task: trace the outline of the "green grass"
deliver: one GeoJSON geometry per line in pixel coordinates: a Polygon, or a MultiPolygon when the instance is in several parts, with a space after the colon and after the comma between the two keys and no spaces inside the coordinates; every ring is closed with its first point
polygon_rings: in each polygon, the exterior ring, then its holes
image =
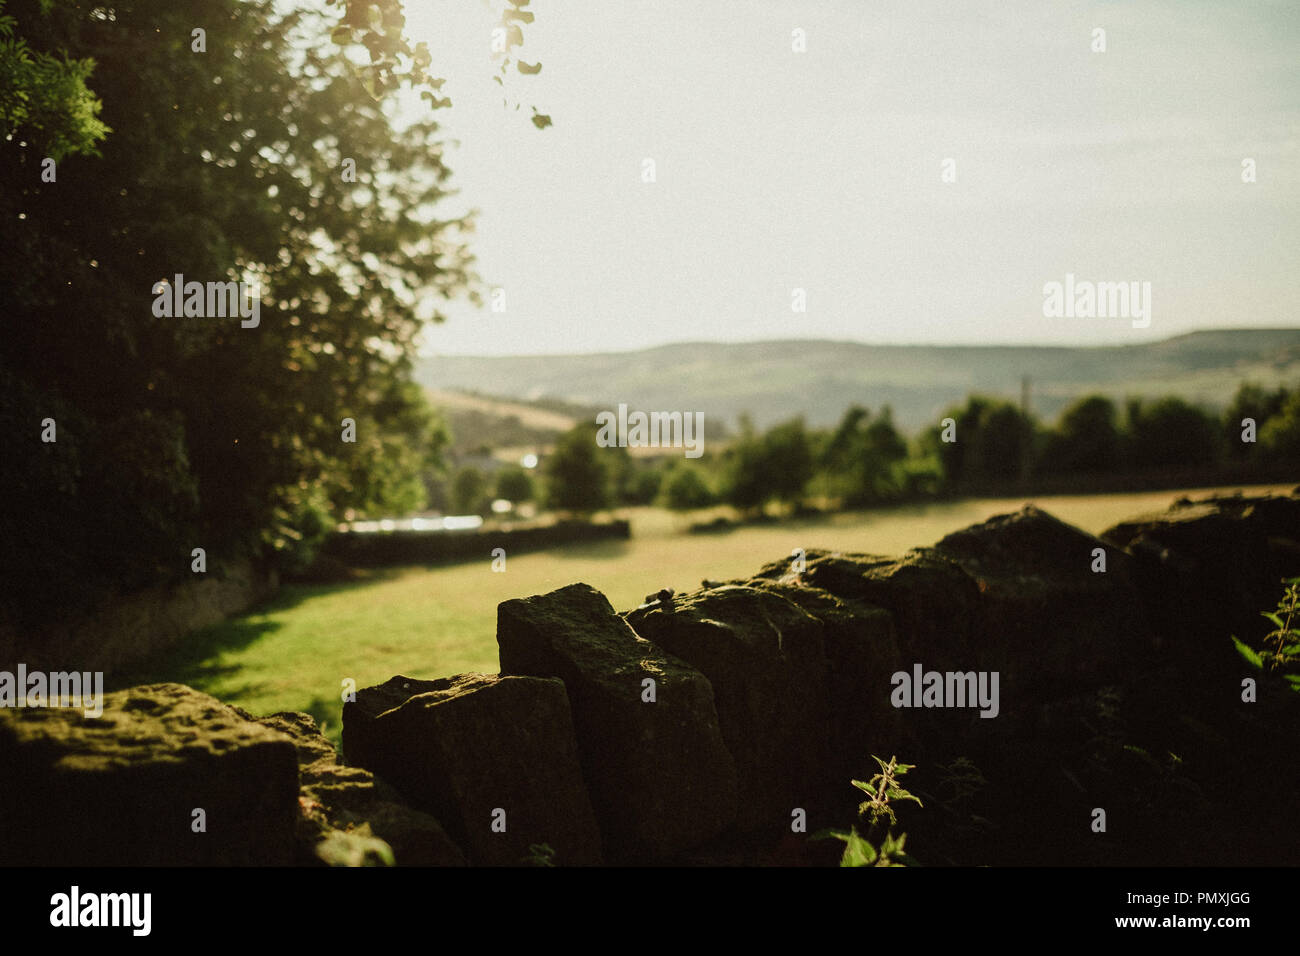
{"type": "MultiPolygon", "coordinates": [[[[839,515],[706,535],[683,535],[685,520],[651,508],[632,511],[633,539],[571,546],[543,553],[508,556],[506,572],[492,572],[488,546],[482,561],[463,565],[381,571],[356,584],[329,586],[288,586],[258,610],[191,635],[180,648],[115,681],[114,686],[165,680],[180,681],[258,714],[294,709],[311,713],[338,742],[343,679],[352,678],[358,688],[379,683],[397,674],[427,679],[469,672],[498,672],[495,621],[497,603],[584,581],[605,593],[617,611],[637,606],[647,593],[669,586],[679,591],[697,588],[701,580],[748,576],[766,562],[789,556],[793,548],[823,548],[891,555],[934,542],[947,533],[1021,506],[1024,501],[987,499],[899,508],[864,514],[839,515]]],[[[1120,495],[1043,497],[1035,503],[1061,518],[1095,534],[1125,517],[1165,508],[1179,493],[1162,492],[1120,495]]],[[[1286,494],[1290,486],[1266,489],[1286,494]]]]}

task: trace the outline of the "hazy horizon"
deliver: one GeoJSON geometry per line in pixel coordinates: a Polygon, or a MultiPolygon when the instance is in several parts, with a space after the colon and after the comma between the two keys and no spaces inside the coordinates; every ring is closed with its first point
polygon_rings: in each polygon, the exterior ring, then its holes
{"type": "Polygon", "coordinates": [[[1268,327],[1211,327],[1191,329],[1167,335],[1114,342],[938,342],[916,341],[887,342],[824,337],[798,336],[727,340],[717,339],[686,339],[613,349],[581,349],[511,353],[467,353],[425,350],[420,357],[424,359],[449,358],[516,358],[617,355],[671,347],[780,344],[784,342],[843,344],[868,347],[912,348],[997,349],[1108,349],[1171,341],[1179,338],[1208,333],[1228,333],[1236,331],[1261,333],[1278,332],[1300,332],[1300,325],[1268,327]]]}

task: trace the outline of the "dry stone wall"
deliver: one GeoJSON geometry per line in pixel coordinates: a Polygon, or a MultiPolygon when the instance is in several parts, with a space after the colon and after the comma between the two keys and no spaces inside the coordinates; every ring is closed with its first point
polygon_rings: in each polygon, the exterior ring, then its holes
{"type": "MultiPolygon", "coordinates": [[[[778,561],[745,578],[666,597],[621,614],[585,583],[499,605],[500,672],[426,681],[397,676],[346,703],[341,758],[305,714],[253,717],[181,685],[140,686],[111,696],[98,720],[69,709],[0,709],[0,766],[10,784],[0,789],[0,863],[293,864],[392,861],[408,865],[514,865],[548,845],[558,865],[827,861],[807,838],[819,829],[850,824],[859,795],[848,783],[873,772],[872,754],[935,768],[976,765],[985,777],[987,810],[929,783],[927,812],[945,841],[927,847],[933,862],[1054,863],[1234,862],[1298,863],[1294,849],[1247,832],[1222,834],[1205,795],[1166,770],[1144,776],[1128,740],[1176,740],[1188,765],[1206,769],[1233,758],[1294,775],[1296,708],[1242,704],[1243,667],[1228,638],[1259,633],[1259,611],[1277,602],[1282,577],[1300,574],[1300,499],[1293,496],[1181,502],[1164,514],[1131,520],[1096,538],[1033,507],[998,517],[900,557],[809,551],[800,565],[778,561]],[[1088,813],[1100,805],[1125,809],[1104,837],[1088,829],[1088,813]],[[929,672],[960,675],[940,686],[940,707],[910,681],[929,672]],[[194,807],[206,808],[207,831],[191,831],[194,807]],[[1205,827],[1199,840],[1185,839],[1191,825],[1205,827]]],[[[1236,812],[1295,819],[1297,788],[1258,786],[1238,794],[1236,812]]]]}

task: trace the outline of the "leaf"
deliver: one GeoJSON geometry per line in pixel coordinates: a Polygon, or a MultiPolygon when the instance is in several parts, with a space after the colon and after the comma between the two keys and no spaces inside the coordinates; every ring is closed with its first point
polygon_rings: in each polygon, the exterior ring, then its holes
{"type": "Polygon", "coordinates": [[[1274,612],[1260,612],[1262,616],[1266,618],[1276,625],[1280,629],[1285,627],[1285,625],[1281,618],[1274,612]]]}
{"type": "Polygon", "coordinates": [[[542,68],[542,63],[530,64],[524,61],[517,61],[517,66],[519,73],[527,75],[534,75],[540,72],[542,68]]]}
{"type": "Polygon", "coordinates": [[[334,28],[331,34],[331,41],[339,45],[347,45],[351,42],[352,36],[351,29],[346,26],[339,26],[334,28]]]}
{"type": "Polygon", "coordinates": [[[1259,654],[1234,636],[1232,636],[1232,640],[1239,654],[1252,666],[1256,669],[1262,670],[1263,665],[1259,654]]]}
{"type": "Polygon", "coordinates": [[[903,800],[912,800],[923,806],[919,798],[900,788],[890,788],[886,793],[886,799],[903,800]]]}
{"type": "Polygon", "coordinates": [[[873,845],[854,830],[849,835],[844,853],[841,859],[840,867],[872,866],[876,861],[879,855],[873,845]]]}
{"type": "Polygon", "coordinates": [[[815,840],[838,839],[842,841],[847,841],[850,837],[849,831],[836,830],[827,828],[816,832],[809,836],[809,840],[815,840]]]}
{"type": "Polygon", "coordinates": [[[552,125],[552,121],[550,115],[540,114],[535,114],[532,118],[533,124],[539,129],[543,129],[552,125]]]}

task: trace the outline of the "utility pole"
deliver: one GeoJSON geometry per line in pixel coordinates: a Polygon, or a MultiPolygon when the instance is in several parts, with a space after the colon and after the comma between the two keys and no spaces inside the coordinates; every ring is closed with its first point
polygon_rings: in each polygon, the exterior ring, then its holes
{"type": "Polygon", "coordinates": [[[1020,406],[1026,429],[1027,445],[1022,454],[1020,466],[1020,482],[1023,488],[1028,486],[1030,466],[1033,450],[1033,437],[1030,424],[1031,378],[1026,375],[1022,377],[1020,406]]]}

